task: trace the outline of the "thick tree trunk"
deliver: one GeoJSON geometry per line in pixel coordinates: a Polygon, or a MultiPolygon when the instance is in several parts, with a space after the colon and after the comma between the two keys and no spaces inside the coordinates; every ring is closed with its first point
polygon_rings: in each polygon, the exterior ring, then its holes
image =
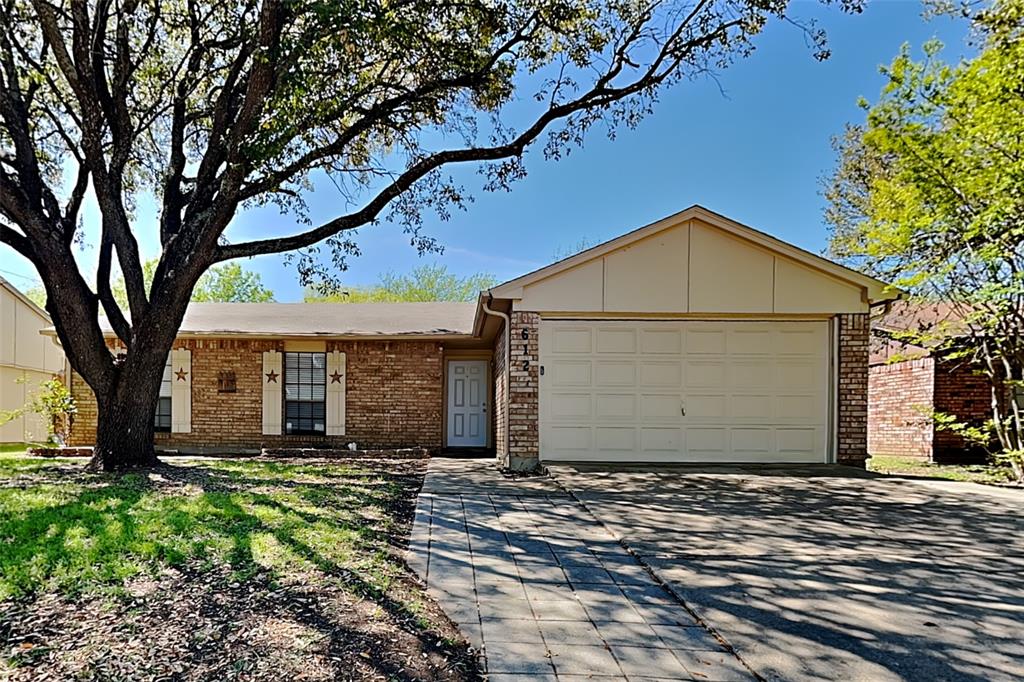
{"type": "Polygon", "coordinates": [[[98,410],[97,433],[94,453],[91,466],[97,470],[114,471],[153,466],[159,463],[154,450],[154,417],[159,394],[160,378],[159,369],[155,374],[152,368],[133,367],[127,363],[120,368],[118,380],[109,395],[97,395],[98,410]]]}

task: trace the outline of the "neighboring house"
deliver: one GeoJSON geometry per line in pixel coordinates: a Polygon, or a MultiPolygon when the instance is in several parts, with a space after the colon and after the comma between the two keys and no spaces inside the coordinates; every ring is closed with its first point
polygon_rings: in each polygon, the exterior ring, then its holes
{"type": "Polygon", "coordinates": [[[920,304],[901,301],[893,304],[889,313],[872,322],[869,386],[868,450],[870,454],[907,456],[942,462],[975,460],[982,454],[977,447],[967,447],[959,436],[948,430],[937,429],[933,415],[937,412],[954,416],[958,422],[978,425],[992,417],[992,395],[989,381],[964,359],[951,359],[925,345],[914,345],[898,338],[901,332],[927,332],[942,324],[955,324],[955,315],[947,304],[920,304]]]}
{"type": "Polygon", "coordinates": [[[64,370],[64,356],[59,346],[41,332],[52,324],[48,314],[5,279],[0,278],[0,423],[0,443],[20,443],[44,441],[48,437],[49,431],[43,419],[33,412],[26,412],[11,420],[4,421],[4,413],[12,413],[26,406],[41,383],[50,379],[64,370]]]}
{"type": "MultiPolygon", "coordinates": [[[[668,462],[837,462],[862,465],[867,453],[868,316],[871,305],[886,300],[886,285],[697,206],[481,293],[476,303],[318,304],[193,304],[188,308],[165,375],[165,406],[158,410],[158,446],[177,449],[242,450],[266,447],[466,447],[491,449],[509,467],[529,467],[541,460],[668,462]]],[[[95,405],[85,384],[76,376],[72,384],[79,406],[73,441],[87,445],[94,439],[95,405]]]]}

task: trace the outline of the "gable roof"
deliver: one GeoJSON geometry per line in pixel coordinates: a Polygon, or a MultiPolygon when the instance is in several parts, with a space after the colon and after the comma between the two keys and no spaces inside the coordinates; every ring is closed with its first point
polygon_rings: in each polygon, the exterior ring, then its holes
{"type": "MultiPolygon", "coordinates": [[[[345,337],[373,338],[414,337],[442,338],[461,337],[471,335],[476,303],[427,302],[423,303],[190,303],[179,330],[180,335],[234,336],[345,337]]],[[[106,318],[101,316],[100,323],[106,336],[114,335],[106,318]]]]}
{"type": "Polygon", "coordinates": [[[723,231],[812,268],[865,289],[870,304],[900,298],[900,292],[886,283],[858,272],[776,238],[770,235],[732,220],[699,205],[694,205],[682,211],[561,260],[496,286],[489,291],[494,298],[520,298],[523,287],[582,264],[600,258],[609,253],[695,218],[723,231]]]}
{"type": "Polygon", "coordinates": [[[15,298],[19,300],[35,313],[47,322],[52,322],[48,313],[34,302],[25,294],[7,280],[0,276],[0,287],[10,292],[15,298]]]}

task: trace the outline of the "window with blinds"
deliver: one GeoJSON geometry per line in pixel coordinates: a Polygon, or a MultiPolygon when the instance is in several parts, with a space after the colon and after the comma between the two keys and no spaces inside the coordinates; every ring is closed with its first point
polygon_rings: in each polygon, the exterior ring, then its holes
{"type": "Polygon", "coordinates": [[[170,354],[168,354],[161,383],[154,420],[155,430],[169,432],[171,428],[172,381],[173,379],[172,360],[170,354]]]}
{"type": "Polygon", "coordinates": [[[285,430],[286,434],[307,434],[322,435],[326,433],[326,353],[308,352],[284,352],[284,372],[285,430]]]}

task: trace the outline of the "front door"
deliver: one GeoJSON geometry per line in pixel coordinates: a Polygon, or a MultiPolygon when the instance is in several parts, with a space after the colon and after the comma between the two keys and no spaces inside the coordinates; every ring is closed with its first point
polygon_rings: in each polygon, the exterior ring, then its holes
{"type": "Polygon", "coordinates": [[[487,374],[488,362],[484,360],[451,360],[448,364],[448,412],[447,445],[451,447],[485,447],[487,443],[487,374]]]}

